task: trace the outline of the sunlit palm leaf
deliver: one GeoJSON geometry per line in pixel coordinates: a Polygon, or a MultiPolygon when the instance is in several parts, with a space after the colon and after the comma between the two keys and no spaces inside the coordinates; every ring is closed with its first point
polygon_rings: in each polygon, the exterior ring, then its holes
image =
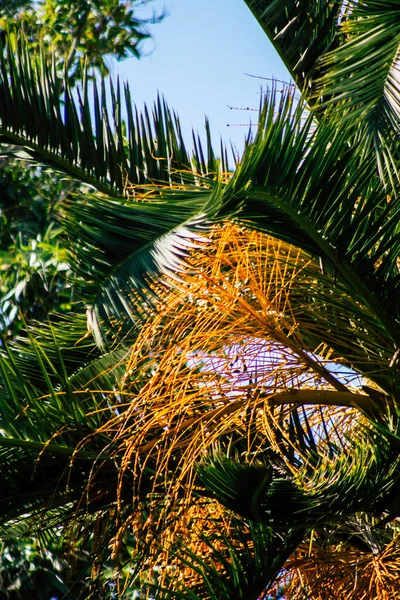
{"type": "Polygon", "coordinates": [[[400,344],[399,317],[397,306],[393,302],[400,290],[400,279],[398,271],[397,258],[400,252],[399,215],[400,205],[396,195],[388,195],[385,186],[375,172],[374,156],[364,156],[348,146],[354,136],[345,127],[339,129],[329,122],[320,123],[314,131],[311,115],[303,121],[304,114],[301,105],[291,109],[291,98],[289,93],[282,101],[274,117],[271,105],[275,103],[273,95],[266,106],[261,130],[253,146],[246,152],[241,165],[225,193],[227,209],[242,206],[240,217],[258,228],[321,257],[322,267],[345,286],[356,302],[360,302],[367,307],[394,341],[393,350],[400,344]]]}
{"type": "Polygon", "coordinates": [[[112,325],[114,338],[121,339],[148,316],[154,302],[157,306],[157,295],[155,289],[150,285],[151,279],[158,276],[178,274],[182,270],[185,259],[203,238],[203,231],[217,213],[221,202],[218,182],[210,182],[201,187],[188,185],[185,189],[156,188],[139,197],[140,202],[122,200],[118,201],[88,194],[68,200],[60,209],[60,220],[70,241],[69,248],[73,267],[82,279],[76,283],[81,297],[95,312],[94,320],[105,321],[105,334],[112,325]]]}
{"type": "Polygon", "coordinates": [[[389,182],[394,191],[398,189],[399,175],[399,147],[398,140],[400,129],[400,11],[398,2],[383,2],[377,1],[354,3],[347,16],[340,25],[345,35],[345,42],[325,56],[323,62],[327,72],[316,85],[317,91],[323,98],[323,108],[328,111],[333,110],[339,119],[353,123],[362,122],[364,125],[359,143],[366,155],[371,148],[375,149],[381,178],[389,182]]]}
{"type": "Polygon", "coordinates": [[[328,3],[323,0],[299,2],[292,0],[244,0],[272,42],[301,91],[308,97],[316,81],[320,78],[322,65],[319,59],[330,49],[336,48],[339,41],[336,37],[338,27],[339,17],[345,9],[343,0],[335,0],[328,3]]]}
{"type": "Polygon", "coordinates": [[[399,20],[400,9],[397,1],[379,1],[348,3],[347,14],[343,15],[339,26],[343,32],[344,43],[326,54],[322,61],[326,69],[326,74],[315,84],[325,100],[325,106],[338,103],[338,108],[354,121],[367,118],[371,126],[381,127],[386,120],[388,131],[398,132],[400,116],[399,73],[400,31],[399,20]]]}
{"type": "MultiPolygon", "coordinates": [[[[73,93],[66,82],[61,83],[47,56],[31,57],[25,40],[10,35],[0,57],[0,134],[4,140],[19,144],[39,162],[59,170],[86,185],[67,198],[58,208],[60,226],[65,233],[75,271],[84,276],[81,297],[93,312],[92,323],[107,320],[104,335],[121,315],[121,327],[114,332],[114,338],[122,338],[136,325],[142,311],[140,304],[151,303],[149,279],[152,275],[179,270],[182,258],[193,245],[197,228],[204,227],[217,212],[220,200],[213,190],[216,186],[216,178],[228,168],[226,153],[223,149],[220,162],[216,160],[212,147],[209,126],[206,122],[206,138],[207,152],[203,152],[199,139],[195,140],[194,152],[189,152],[185,147],[178,119],[159,98],[151,115],[146,107],[142,115],[133,107],[128,86],[122,94],[120,83],[115,90],[111,83],[108,94],[104,81],[100,84],[84,81],[80,91],[73,93]]],[[[95,340],[102,348],[108,344],[97,327],[95,340]]]]}
{"type": "Polygon", "coordinates": [[[128,85],[122,93],[119,82],[116,89],[110,84],[110,101],[105,82],[90,84],[84,80],[81,90],[74,94],[66,81],[61,82],[57,77],[54,66],[49,68],[46,56],[30,56],[27,42],[10,34],[0,56],[0,135],[4,141],[23,146],[35,158],[67,173],[71,176],[89,184],[108,195],[119,196],[127,186],[161,181],[165,183],[180,183],[182,179],[180,171],[192,172],[195,164],[199,174],[215,172],[217,168],[213,155],[204,158],[202,153],[194,156],[194,164],[183,142],[179,121],[161,99],[157,100],[151,116],[146,107],[142,115],[133,107],[128,85]]]}
{"type": "Polygon", "coordinates": [[[338,126],[345,119],[356,128],[362,125],[358,143],[365,153],[375,152],[381,177],[393,187],[399,176],[399,151],[397,141],[399,126],[400,100],[399,87],[399,53],[400,47],[399,8],[397,1],[349,2],[342,0],[338,2],[311,1],[297,2],[290,0],[247,0],[247,3],[273,43],[310,105],[315,107],[318,119],[328,112],[335,117],[338,126]]]}

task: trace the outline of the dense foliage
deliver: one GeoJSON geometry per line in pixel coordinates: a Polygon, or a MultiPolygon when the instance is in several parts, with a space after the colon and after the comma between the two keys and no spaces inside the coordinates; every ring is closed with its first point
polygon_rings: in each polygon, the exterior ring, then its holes
{"type": "MultiPolygon", "coordinates": [[[[24,324],[36,319],[42,321],[47,319],[52,311],[66,313],[79,301],[72,284],[74,279],[66,259],[66,241],[58,222],[57,205],[77,188],[78,184],[34,162],[18,147],[3,145],[2,152],[0,182],[0,238],[1,268],[0,291],[1,327],[11,339],[24,331],[24,324]]],[[[7,31],[10,52],[14,52],[15,33],[22,31],[27,40],[30,57],[45,49],[49,51],[48,62],[54,70],[54,83],[58,82],[60,95],[64,76],[72,88],[82,77],[86,68],[87,77],[99,72],[104,76],[109,73],[108,64],[111,58],[121,60],[129,56],[140,56],[143,41],[150,38],[147,26],[161,19],[162,15],[157,16],[151,12],[151,3],[126,3],[115,0],[103,2],[72,1],[64,2],[22,0],[11,0],[0,4],[0,28],[5,44],[7,31]],[[146,16],[141,18],[136,16],[139,11],[146,16]]]]}
{"type": "Polygon", "coordinates": [[[149,39],[148,25],[162,19],[161,15],[142,10],[144,5],[150,4],[151,0],[136,0],[128,3],[121,0],[9,0],[0,4],[0,28],[3,32],[7,31],[22,30],[29,40],[29,44],[31,52],[38,52],[43,44],[55,53],[56,65],[60,75],[67,71],[69,83],[73,84],[81,79],[86,65],[97,70],[104,76],[109,72],[107,61],[112,57],[119,60],[132,56],[140,57],[144,40],[149,39]],[[139,18],[140,11],[144,16],[139,18]]]}
{"type": "Polygon", "coordinates": [[[55,172],[68,191],[53,210],[61,235],[68,241],[66,264],[74,275],[75,311],[26,325],[26,337],[2,344],[0,400],[1,413],[0,468],[7,492],[0,494],[0,523],[4,535],[14,536],[40,530],[61,543],[66,558],[76,544],[89,553],[93,571],[85,597],[225,599],[296,598],[395,598],[399,593],[399,411],[397,405],[400,345],[399,196],[400,35],[399,4],[395,0],[341,1],[248,0],[248,4],[291,71],[302,97],[298,101],[290,88],[280,95],[272,88],[261,106],[257,136],[249,143],[235,173],[228,173],[225,150],[217,161],[207,136],[207,153],[196,138],[193,153],[185,147],[178,120],[161,100],[141,115],[132,105],[129,87],[82,84],[79,95],[72,95],[67,73],[61,85],[51,57],[31,55],[23,38],[8,37],[0,61],[0,132],[12,155],[22,147],[29,158],[55,172]]]}

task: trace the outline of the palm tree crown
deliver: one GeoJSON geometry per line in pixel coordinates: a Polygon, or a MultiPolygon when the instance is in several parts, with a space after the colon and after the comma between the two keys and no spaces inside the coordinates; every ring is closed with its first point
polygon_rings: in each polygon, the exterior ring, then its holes
{"type": "Polygon", "coordinates": [[[226,151],[217,160],[207,136],[207,154],[196,137],[190,153],[184,145],[178,119],[161,99],[143,115],[132,108],[129,87],[111,86],[109,103],[105,85],[83,83],[77,95],[71,93],[67,79],[60,83],[50,60],[30,56],[24,41],[10,36],[0,58],[0,133],[11,153],[21,152],[74,182],[73,190],[59,206],[58,214],[79,299],[74,313],[66,317],[54,315],[45,323],[27,324],[25,337],[1,347],[1,469],[7,492],[0,497],[1,524],[10,535],[45,524],[50,533],[63,525],[68,539],[92,539],[94,580],[100,588],[102,566],[112,553],[122,597],[124,576],[144,598],[221,598],[314,597],[372,598],[398,596],[399,422],[397,404],[400,348],[399,199],[399,2],[251,0],[247,3],[291,71],[302,97],[298,101],[290,89],[280,95],[273,88],[261,106],[258,130],[234,173],[228,172],[226,151]],[[124,551],[129,557],[129,569],[123,567],[124,551]]]}

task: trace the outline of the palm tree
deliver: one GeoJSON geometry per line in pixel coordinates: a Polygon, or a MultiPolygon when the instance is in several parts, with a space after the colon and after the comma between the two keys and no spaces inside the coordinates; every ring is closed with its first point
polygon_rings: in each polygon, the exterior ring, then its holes
{"type": "Polygon", "coordinates": [[[289,90],[280,97],[273,89],[262,106],[258,131],[234,174],[228,174],[226,154],[219,164],[209,144],[207,159],[196,139],[193,158],[185,149],[177,120],[160,100],[152,116],[133,113],[128,89],[111,88],[111,111],[107,108],[105,88],[93,86],[91,105],[86,82],[76,100],[65,82],[62,100],[55,73],[37,60],[32,61],[23,43],[4,50],[1,63],[0,134],[9,141],[82,185],[60,208],[60,223],[64,230],[80,296],[88,311],[29,328],[27,339],[3,347],[1,405],[3,435],[1,469],[8,488],[0,500],[2,524],[11,533],[46,523],[49,532],[68,522],[67,538],[92,539],[95,579],[110,547],[118,565],[144,597],[171,598],[303,598],[397,597],[398,589],[399,442],[397,397],[400,338],[399,323],[398,139],[399,117],[398,51],[400,40],[396,2],[303,2],[262,0],[248,3],[290,69],[303,98],[298,102],[289,90]],[[129,572],[123,568],[123,551],[130,544],[129,572]],[[126,126],[121,118],[123,97],[126,101],[126,126]],[[86,318],[94,339],[86,333],[86,318]]]}

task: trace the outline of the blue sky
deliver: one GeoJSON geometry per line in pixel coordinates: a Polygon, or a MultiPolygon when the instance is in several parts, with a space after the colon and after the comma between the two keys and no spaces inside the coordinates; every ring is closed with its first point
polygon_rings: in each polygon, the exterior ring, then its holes
{"type": "Polygon", "coordinates": [[[167,15],[162,23],[150,27],[153,39],[148,48],[153,50],[149,55],[139,60],[132,58],[113,66],[112,71],[114,75],[118,73],[130,84],[133,98],[140,108],[144,102],[151,104],[159,91],[164,95],[170,106],[176,110],[180,117],[186,139],[190,145],[191,127],[202,134],[205,114],[209,117],[214,141],[218,146],[220,135],[225,142],[231,140],[240,153],[250,120],[257,122],[257,112],[230,110],[227,106],[258,108],[260,97],[260,87],[268,82],[246,76],[245,73],[265,77],[272,77],[289,81],[289,75],[270,43],[243,0],[155,0],[148,5],[145,13],[166,11],[167,15]]]}

